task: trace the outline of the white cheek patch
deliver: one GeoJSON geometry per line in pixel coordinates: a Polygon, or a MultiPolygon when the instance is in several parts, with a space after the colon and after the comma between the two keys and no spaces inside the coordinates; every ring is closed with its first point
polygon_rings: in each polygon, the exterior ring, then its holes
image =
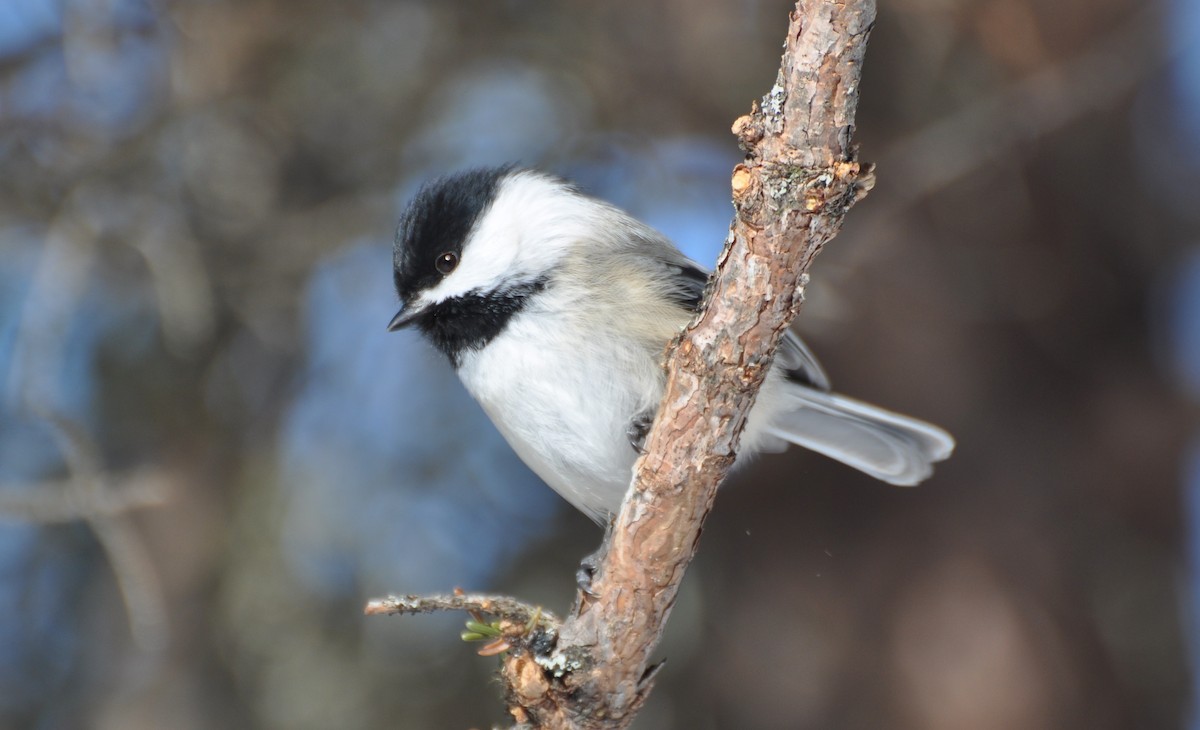
{"type": "Polygon", "coordinates": [[[543,276],[557,267],[570,248],[580,241],[589,239],[589,226],[595,227],[595,204],[573,192],[557,180],[532,171],[521,171],[503,180],[492,204],[468,235],[464,245],[458,267],[440,282],[421,294],[417,301],[421,307],[475,292],[487,293],[530,278],[543,276]]]}
{"type": "Polygon", "coordinates": [[[425,303],[435,303],[477,291],[489,291],[498,287],[512,271],[516,259],[518,236],[516,231],[492,232],[481,229],[470,234],[459,263],[455,270],[436,285],[422,293],[421,298],[425,303]]]}

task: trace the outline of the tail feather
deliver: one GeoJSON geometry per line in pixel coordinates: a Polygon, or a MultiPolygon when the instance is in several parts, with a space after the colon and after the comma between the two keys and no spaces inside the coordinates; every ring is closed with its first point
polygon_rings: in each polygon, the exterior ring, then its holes
{"type": "Polygon", "coordinates": [[[792,408],[780,408],[766,429],[773,436],[818,452],[888,483],[905,486],[915,485],[931,475],[934,464],[949,457],[955,446],[953,436],[931,424],[833,393],[819,391],[804,387],[786,388],[784,396],[797,401],[792,408]]]}

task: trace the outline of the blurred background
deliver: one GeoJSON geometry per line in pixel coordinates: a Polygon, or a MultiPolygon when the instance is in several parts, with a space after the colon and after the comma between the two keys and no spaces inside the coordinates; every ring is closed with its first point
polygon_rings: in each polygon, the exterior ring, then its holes
{"type": "MultiPolygon", "coordinates": [[[[731,214],[728,175],[740,156],[728,128],[773,83],[790,3],[776,0],[634,1],[2,0],[0,25],[0,728],[484,728],[505,720],[489,660],[457,638],[463,617],[363,618],[364,601],[383,594],[494,589],[565,612],[573,597],[575,565],[602,535],[520,465],[443,361],[410,333],[391,334],[390,241],[400,211],[423,179],[466,166],[516,161],[560,172],[655,225],[706,265],[714,262],[731,214]]],[[[843,391],[944,425],[959,438],[958,452],[920,489],[894,489],[801,450],[762,460],[723,489],[660,652],[669,662],[637,728],[895,728],[902,729],[1200,728],[1194,696],[1200,563],[1200,4],[1193,0],[891,0],[882,4],[866,63],[857,139],[879,182],[817,262],[799,328],[843,391]]]]}

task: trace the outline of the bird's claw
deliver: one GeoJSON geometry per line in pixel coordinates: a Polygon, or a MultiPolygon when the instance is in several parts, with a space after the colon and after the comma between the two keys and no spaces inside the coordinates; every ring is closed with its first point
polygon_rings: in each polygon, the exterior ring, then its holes
{"type": "Polygon", "coordinates": [[[647,415],[644,414],[634,419],[631,423],[627,431],[628,438],[633,449],[640,455],[644,455],[647,453],[644,447],[645,441],[649,431],[653,423],[653,414],[647,415]]]}
{"type": "Polygon", "coordinates": [[[577,586],[583,595],[589,598],[595,598],[597,594],[592,589],[592,583],[599,566],[599,551],[586,555],[581,561],[576,573],[576,580],[577,586]]]}

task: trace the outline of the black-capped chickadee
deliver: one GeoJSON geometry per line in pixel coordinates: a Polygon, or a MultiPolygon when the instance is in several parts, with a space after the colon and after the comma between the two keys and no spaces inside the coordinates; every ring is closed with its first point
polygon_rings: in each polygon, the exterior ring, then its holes
{"type": "MultiPolygon", "coordinates": [[[[464,172],[429,183],[415,196],[399,224],[394,250],[394,283],[403,307],[390,323],[389,331],[413,325],[449,359],[463,383],[524,462],[565,499],[597,521],[616,513],[631,482],[632,469],[665,387],[663,360],[666,344],[691,320],[702,298],[709,274],[659,233],[615,207],[585,195],[561,179],[534,170],[502,167],[464,172]]],[[[913,485],[930,476],[933,464],[948,457],[955,446],[951,436],[938,427],[831,392],[826,374],[800,339],[788,331],[741,435],[740,455],[783,450],[789,443],[805,446],[891,484],[913,485]]]]}

